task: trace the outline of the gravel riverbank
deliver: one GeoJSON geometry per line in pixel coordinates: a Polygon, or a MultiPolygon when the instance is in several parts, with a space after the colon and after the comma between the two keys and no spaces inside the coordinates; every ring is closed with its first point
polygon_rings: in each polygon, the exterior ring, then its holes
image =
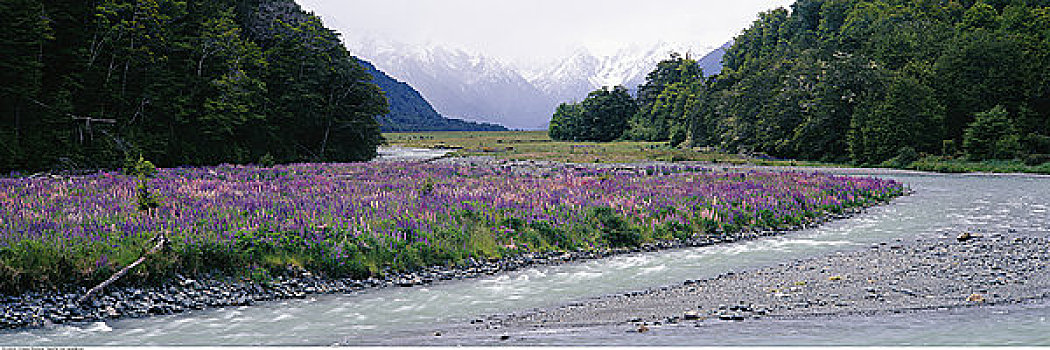
{"type": "MultiPolygon", "coordinates": [[[[557,264],[597,259],[618,255],[728,243],[787,233],[794,230],[777,231],[751,231],[725,236],[696,237],[687,241],[668,241],[644,244],[640,247],[607,249],[592,251],[529,253],[501,259],[480,260],[470,259],[460,266],[446,267],[437,266],[411,273],[391,274],[383,278],[373,278],[365,280],[341,279],[329,279],[314,275],[307,271],[289,271],[288,276],[264,283],[209,276],[183,277],[167,285],[143,288],[133,287],[112,287],[82,305],[76,303],[86,290],[32,292],[16,296],[0,296],[0,329],[13,329],[47,327],[55,325],[173,314],[208,308],[251,305],[256,303],[283,299],[304,298],[310,295],[360,292],[369,289],[407,287],[433,284],[442,281],[468,279],[540,265],[557,264]]],[[[796,229],[814,226],[832,219],[843,219],[862,211],[856,210],[844,215],[830,216],[796,229]]]]}
{"type": "Polygon", "coordinates": [[[855,315],[869,315],[1017,303],[1050,298],[1050,253],[1045,249],[1050,243],[1046,233],[1030,233],[1005,232],[976,234],[970,237],[944,236],[908,242],[894,241],[875,245],[865,250],[846,252],[784,263],[759,269],[724,274],[708,279],[685,281],[681,284],[596,298],[551,309],[527,311],[515,314],[486,316],[415,337],[406,337],[395,343],[419,344],[436,342],[454,344],[465,343],[478,344],[478,340],[487,339],[498,343],[576,329],[603,329],[607,331],[659,334],[661,326],[673,326],[681,334],[683,325],[717,322],[747,322],[752,320],[855,315]]]}

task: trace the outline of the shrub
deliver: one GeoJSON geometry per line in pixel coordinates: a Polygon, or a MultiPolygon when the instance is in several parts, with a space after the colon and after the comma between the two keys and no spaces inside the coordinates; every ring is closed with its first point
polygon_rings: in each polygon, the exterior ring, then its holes
{"type": "Polygon", "coordinates": [[[262,167],[272,167],[277,164],[275,158],[270,154],[272,153],[267,152],[267,153],[260,157],[258,161],[258,165],[262,167]]]}
{"type": "Polygon", "coordinates": [[[611,247],[626,247],[637,246],[643,241],[643,237],[637,228],[630,227],[624,219],[615,213],[614,209],[607,207],[596,207],[591,209],[591,215],[597,222],[600,229],[602,239],[611,247]]]}
{"type": "Polygon", "coordinates": [[[1038,166],[1038,165],[1050,163],[1050,154],[1029,154],[1025,159],[1025,164],[1029,166],[1038,166]]]}
{"type": "Polygon", "coordinates": [[[903,168],[908,166],[918,160],[919,160],[919,156],[915,149],[909,146],[902,146],[898,151],[896,156],[882,163],[881,165],[896,168],[903,168]]]}
{"type": "Polygon", "coordinates": [[[539,234],[548,245],[567,250],[575,249],[576,248],[573,244],[571,238],[565,231],[556,229],[548,222],[544,221],[536,221],[530,224],[532,229],[539,233],[539,234]]]}
{"type": "Polygon", "coordinates": [[[975,114],[975,121],[965,130],[963,138],[963,146],[968,156],[974,160],[997,159],[1011,159],[1016,157],[1021,150],[1020,139],[1018,132],[1006,109],[1000,105],[988,111],[975,114]]]}

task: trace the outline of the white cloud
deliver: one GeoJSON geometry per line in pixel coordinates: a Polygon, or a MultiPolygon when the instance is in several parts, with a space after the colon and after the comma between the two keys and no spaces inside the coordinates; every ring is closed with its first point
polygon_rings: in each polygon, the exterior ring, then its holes
{"type": "Polygon", "coordinates": [[[413,44],[436,43],[486,54],[511,62],[546,60],[566,55],[575,47],[583,46],[598,52],[609,52],[634,44],[648,45],[663,42],[700,47],[714,47],[726,42],[755,20],[759,12],[790,5],[794,0],[735,0],[729,1],[683,0],[350,0],[297,0],[303,7],[318,14],[330,26],[343,33],[347,39],[370,37],[413,44]]]}

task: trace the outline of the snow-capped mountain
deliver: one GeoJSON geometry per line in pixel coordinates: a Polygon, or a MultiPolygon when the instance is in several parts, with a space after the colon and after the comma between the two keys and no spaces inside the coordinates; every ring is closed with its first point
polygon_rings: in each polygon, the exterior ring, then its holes
{"type": "Polygon", "coordinates": [[[466,120],[492,122],[513,128],[530,129],[543,128],[553,112],[552,100],[529,82],[516,70],[493,58],[441,46],[425,47],[391,44],[380,45],[373,41],[362,41],[357,43],[349,42],[348,47],[355,55],[365,58],[390,75],[413,86],[443,115],[466,120]]]}
{"type": "Polygon", "coordinates": [[[656,66],[661,61],[669,58],[672,53],[695,56],[698,50],[686,46],[661,43],[650,47],[633,46],[620,49],[610,55],[599,55],[585,49],[578,49],[576,53],[541,74],[534,74],[533,84],[556,100],[561,101],[581,100],[591,91],[603,87],[621,85],[632,91],[645,82],[645,78],[656,66]]]}
{"type": "Polygon", "coordinates": [[[581,47],[566,59],[528,69],[508,64],[494,58],[462,50],[435,45],[424,47],[364,39],[347,41],[347,46],[354,55],[370,61],[386,73],[413,86],[442,114],[453,118],[496,123],[512,128],[525,129],[542,129],[546,127],[558,103],[583,100],[590,91],[605,86],[623,85],[633,91],[655,67],[658,62],[669,57],[671,52],[695,55],[703,52],[680,46],[661,44],[649,47],[627,47],[603,56],[581,47]]]}

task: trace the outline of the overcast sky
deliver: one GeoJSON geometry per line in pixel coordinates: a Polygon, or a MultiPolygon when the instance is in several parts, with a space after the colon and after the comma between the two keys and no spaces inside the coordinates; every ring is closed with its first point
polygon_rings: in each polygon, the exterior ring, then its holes
{"type": "Polygon", "coordinates": [[[426,45],[434,43],[481,53],[509,61],[546,60],[569,54],[570,50],[582,46],[602,55],[631,44],[652,45],[660,41],[697,47],[716,47],[731,39],[756,19],[759,12],[790,5],[794,0],[448,0],[297,0],[303,7],[320,15],[327,25],[345,34],[347,38],[368,37],[405,43],[426,45]]]}

